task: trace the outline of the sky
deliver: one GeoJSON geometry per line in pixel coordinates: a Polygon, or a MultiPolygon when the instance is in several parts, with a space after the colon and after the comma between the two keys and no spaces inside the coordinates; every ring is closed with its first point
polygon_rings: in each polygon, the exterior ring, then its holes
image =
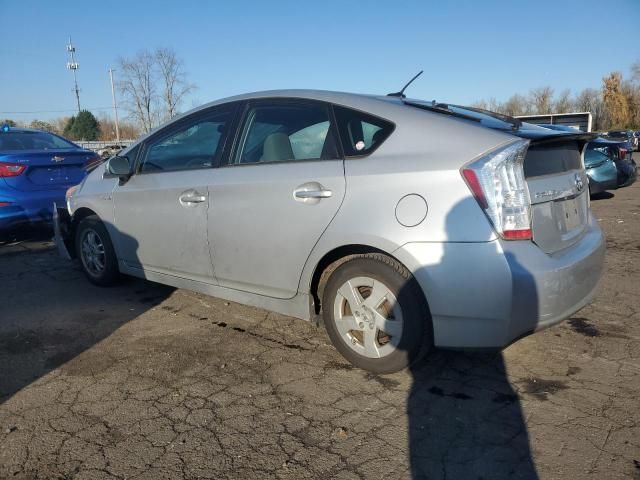
{"type": "Polygon", "coordinates": [[[616,70],[628,75],[631,64],[640,60],[640,0],[432,1],[278,1],[110,0],[105,2],[69,1],[0,0],[0,117],[18,120],[47,119],[74,114],[73,74],[66,69],[68,35],[76,47],[81,105],[96,114],[111,113],[111,95],[108,68],[117,68],[118,58],[131,56],[143,49],[171,47],[184,62],[189,81],[199,86],[183,105],[183,111],[199,104],[240,93],[279,88],[307,88],[381,94],[399,90],[419,69],[425,72],[408,90],[411,97],[466,104],[493,97],[503,102],[514,93],[526,94],[532,88],[549,85],[558,92],[569,87],[574,93],[588,87],[600,88],[603,75],[616,70]]]}

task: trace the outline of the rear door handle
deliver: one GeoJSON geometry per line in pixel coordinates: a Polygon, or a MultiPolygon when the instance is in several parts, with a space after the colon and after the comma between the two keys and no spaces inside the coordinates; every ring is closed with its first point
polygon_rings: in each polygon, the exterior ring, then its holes
{"type": "Polygon", "coordinates": [[[311,181],[298,186],[293,192],[293,196],[295,201],[307,204],[317,204],[322,199],[330,198],[332,195],[332,191],[323,186],[319,182],[311,181]]]}
{"type": "Polygon", "coordinates": [[[207,196],[199,193],[195,190],[191,189],[182,193],[179,197],[179,201],[181,205],[186,206],[191,206],[196,204],[205,202],[207,200],[207,196]]]}
{"type": "Polygon", "coordinates": [[[322,189],[320,190],[296,190],[294,193],[296,198],[303,199],[317,199],[328,198],[332,196],[332,190],[322,189]]]}

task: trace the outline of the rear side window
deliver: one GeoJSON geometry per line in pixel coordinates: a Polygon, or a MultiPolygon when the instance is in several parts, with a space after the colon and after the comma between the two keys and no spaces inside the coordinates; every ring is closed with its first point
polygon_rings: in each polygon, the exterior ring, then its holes
{"type": "Polygon", "coordinates": [[[530,147],[526,155],[524,163],[524,171],[527,178],[553,174],[557,174],[572,170],[578,170],[582,168],[582,164],[580,152],[577,142],[565,142],[563,143],[555,143],[551,145],[543,145],[530,147]]]}
{"type": "Polygon", "coordinates": [[[355,110],[335,105],[334,109],[340,135],[346,157],[364,156],[372,152],[382,144],[389,136],[393,132],[394,124],[386,120],[355,110]]]}
{"type": "Polygon", "coordinates": [[[235,158],[235,163],[244,164],[325,159],[337,159],[338,155],[328,108],[326,105],[313,103],[265,103],[249,107],[246,115],[239,148],[235,158]]]}

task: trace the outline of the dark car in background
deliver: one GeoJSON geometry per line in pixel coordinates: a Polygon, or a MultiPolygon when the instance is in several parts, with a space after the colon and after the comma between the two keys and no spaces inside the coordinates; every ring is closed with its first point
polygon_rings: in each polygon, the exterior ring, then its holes
{"type": "MultiPolygon", "coordinates": [[[[631,153],[624,148],[625,142],[618,142],[600,137],[589,143],[588,148],[598,151],[608,156],[615,163],[617,171],[617,188],[628,186],[634,183],[637,177],[637,171],[636,164],[632,157],[631,153]]],[[[586,154],[585,156],[585,165],[586,163],[586,154]]]]}
{"type": "Polygon", "coordinates": [[[94,152],[86,150],[55,134],[35,129],[15,128],[4,125],[0,130],[0,234],[11,227],[26,224],[38,224],[51,222],[53,203],[64,204],[66,190],[82,181],[88,170],[100,163],[100,159],[94,152]]]}
{"type": "Polygon", "coordinates": [[[589,184],[589,194],[593,195],[618,188],[618,171],[615,163],[611,157],[606,153],[602,151],[590,142],[587,146],[584,155],[584,162],[589,184]]]}
{"type": "MultiPolygon", "coordinates": [[[[632,158],[627,136],[622,136],[621,140],[614,140],[602,137],[596,138],[589,143],[584,157],[585,165],[590,184],[590,193],[595,194],[608,190],[630,185],[636,181],[636,165],[632,158]],[[613,171],[611,161],[616,167],[616,184],[612,185],[613,171]],[[609,162],[604,161],[603,155],[609,158],[609,162]]],[[[565,125],[549,124],[540,124],[542,127],[558,131],[579,132],[580,130],[565,125]]]]}
{"type": "Polygon", "coordinates": [[[631,153],[637,148],[637,144],[638,140],[634,135],[633,131],[621,130],[611,130],[604,135],[605,138],[616,141],[625,143],[624,147],[631,153]]]}

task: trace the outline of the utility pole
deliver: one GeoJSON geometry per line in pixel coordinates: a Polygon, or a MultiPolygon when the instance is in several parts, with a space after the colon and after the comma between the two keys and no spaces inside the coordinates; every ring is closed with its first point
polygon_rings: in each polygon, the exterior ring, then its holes
{"type": "Polygon", "coordinates": [[[116,137],[118,146],[120,143],[119,124],[116,99],[115,92],[113,77],[113,69],[109,67],[109,72],[111,85],[113,105],[115,119],[116,137]]]}
{"type": "Polygon", "coordinates": [[[75,60],[75,48],[71,41],[71,37],[69,37],[69,42],[67,46],[67,50],[69,54],[69,60],[67,63],[67,69],[72,70],[74,78],[75,91],[77,102],[78,114],[81,111],[79,95],[79,91],[77,79],[76,71],[79,67],[79,64],[75,60]]]}

